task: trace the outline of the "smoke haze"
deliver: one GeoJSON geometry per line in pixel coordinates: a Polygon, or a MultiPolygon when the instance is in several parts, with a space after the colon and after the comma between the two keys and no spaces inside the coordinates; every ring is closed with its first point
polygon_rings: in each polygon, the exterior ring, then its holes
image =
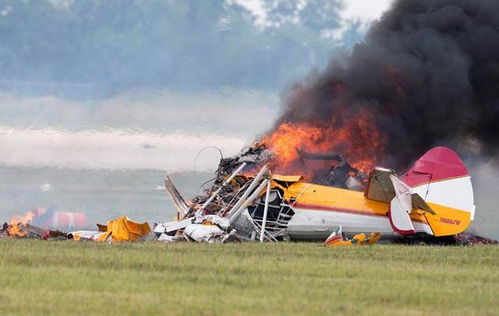
{"type": "Polygon", "coordinates": [[[196,164],[195,159],[198,152],[208,144],[218,147],[227,155],[235,154],[246,144],[245,139],[205,133],[197,135],[179,132],[173,133],[153,133],[137,132],[131,133],[125,130],[90,131],[71,132],[53,129],[13,129],[0,126],[0,140],[3,152],[0,156],[0,165],[34,167],[47,167],[81,169],[106,169],[110,170],[129,169],[153,169],[179,171],[184,170],[213,170],[220,158],[218,152],[214,157],[206,152],[196,164]]]}
{"type": "Polygon", "coordinates": [[[242,90],[226,88],[224,89],[186,93],[168,90],[132,90],[104,99],[83,101],[51,96],[21,96],[8,93],[0,93],[0,111],[1,121],[0,125],[25,128],[61,128],[74,131],[106,128],[123,129],[135,131],[174,132],[172,131],[219,133],[228,133],[239,136],[252,137],[263,129],[270,127],[277,114],[278,95],[270,91],[242,90]],[[224,119],[220,119],[222,114],[224,119]]]}
{"type": "Polygon", "coordinates": [[[385,137],[385,161],[379,162],[401,169],[405,168],[415,159],[434,145],[450,145],[462,154],[495,155],[499,146],[499,136],[496,125],[499,119],[499,2],[492,0],[466,1],[434,0],[399,0],[371,27],[365,39],[354,47],[351,55],[343,59],[333,58],[327,70],[319,74],[313,74],[305,81],[297,84],[290,91],[278,124],[285,122],[313,122],[320,126],[334,121],[337,125],[346,120],[354,120],[360,111],[367,110],[374,115],[374,122],[385,137]]]}

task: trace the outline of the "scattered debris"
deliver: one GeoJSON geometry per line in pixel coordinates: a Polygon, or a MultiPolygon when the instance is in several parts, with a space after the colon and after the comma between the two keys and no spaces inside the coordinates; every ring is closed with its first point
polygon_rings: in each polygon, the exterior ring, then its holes
{"type": "Polygon", "coordinates": [[[272,160],[275,156],[273,152],[266,148],[264,144],[259,142],[255,142],[250,146],[246,147],[239,153],[231,157],[221,159],[217,172],[217,179],[219,183],[221,183],[221,179],[233,173],[240,165],[244,163],[248,165],[249,170],[256,168],[265,164],[272,160]]]}
{"type": "MultiPolygon", "coordinates": [[[[186,240],[202,242],[257,241],[263,242],[285,240],[287,224],[293,214],[289,205],[283,203],[283,193],[277,186],[282,185],[275,182],[281,180],[283,184],[290,180],[278,175],[273,176],[270,172],[268,163],[261,166],[254,176],[244,175],[245,170],[254,170],[260,162],[266,161],[271,155],[261,146],[256,146],[248,149],[242,154],[226,159],[222,159],[218,170],[217,178],[211,188],[193,199],[190,204],[186,203],[168,176],[165,179],[165,187],[178,213],[177,217],[179,221],[175,222],[159,223],[155,225],[154,231],[158,239],[170,242],[174,240],[165,236],[184,236],[186,240]],[[231,173],[227,174],[230,169],[231,173]]],[[[297,181],[301,177],[292,177],[291,180],[297,181]]]]}
{"type": "Polygon", "coordinates": [[[191,241],[217,243],[222,243],[235,240],[240,241],[240,237],[236,236],[235,229],[230,226],[228,219],[215,215],[203,215],[199,212],[195,217],[187,218],[180,221],[157,224],[153,230],[159,241],[171,242],[180,241],[191,241]]]}
{"type": "Polygon", "coordinates": [[[68,234],[68,239],[79,240],[90,240],[100,242],[109,242],[107,243],[126,241],[136,241],[143,240],[151,231],[148,223],[139,223],[132,220],[125,216],[124,216],[108,222],[107,226],[98,225],[99,231],[76,231],[68,234]]]}
{"type": "Polygon", "coordinates": [[[382,236],[391,242],[409,244],[431,243],[460,245],[481,244],[494,244],[498,242],[463,232],[472,221],[475,210],[470,177],[462,161],[452,150],[441,147],[434,148],[421,157],[405,175],[398,177],[392,169],[375,167],[368,177],[350,165],[342,155],[310,153],[297,149],[297,154],[303,159],[316,160],[333,160],[337,162],[323,178],[315,181],[305,181],[302,175],[281,175],[270,172],[274,154],[261,143],[256,143],[235,156],[221,159],[212,185],[188,202],[184,199],[167,174],[163,185],[178,212],[174,221],[154,224],[152,232],[148,223],[136,223],[125,216],[111,221],[106,225],[97,225],[98,230],[77,230],[67,233],[39,228],[32,225],[34,218],[53,217],[58,213],[47,209],[41,217],[36,211],[28,212],[25,216],[13,218],[10,224],[5,223],[0,231],[0,237],[24,238],[88,240],[100,242],[140,241],[150,237],[162,242],[200,242],[215,243],[238,242],[274,242],[292,240],[320,240],[329,246],[371,245],[379,241],[382,236]]]}
{"type": "Polygon", "coordinates": [[[375,232],[368,235],[364,233],[357,234],[351,239],[345,238],[342,232],[341,225],[325,240],[324,245],[326,246],[330,246],[334,247],[343,246],[367,245],[371,245],[378,242],[381,237],[381,234],[375,232]]]}
{"type": "MultiPolygon", "coordinates": [[[[274,242],[292,239],[301,240],[306,239],[325,240],[328,245],[356,245],[373,244],[383,237],[389,240],[417,240],[421,236],[443,242],[463,232],[471,223],[475,210],[470,176],[458,155],[448,148],[437,147],[424,154],[404,176],[397,176],[393,170],[379,167],[373,169],[368,177],[350,165],[342,155],[310,153],[297,149],[298,157],[310,160],[333,160],[337,162],[323,178],[305,182],[300,175],[286,175],[272,174],[270,168],[274,155],[259,142],[235,156],[221,160],[213,185],[187,204],[169,178],[165,178],[165,187],[178,211],[177,219],[183,219],[176,223],[157,224],[155,231],[159,239],[164,234],[171,236],[184,236],[188,240],[202,241],[221,240],[228,234],[238,235],[238,240],[247,241],[274,242]],[[228,220],[229,227],[200,227],[206,215],[228,220]],[[349,240],[335,229],[342,227],[349,240]],[[364,192],[359,191],[360,186],[364,192]]],[[[163,236],[164,240],[172,241],[163,236]]]]}
{"type": "Polygon", "coordinates": [[[67,235],[66,233],[61,231],[55,230],[45,229],[37,227],[25,222],[16,222],[10,224],[4,223],[0,232],[0,238],[7,238],[5,237],[14,238],[20,238],[43,239],[45,240],[50,239],[59,239],[63,240],[66,239],[67,235]]]}
{"type": "Polygon", "coordinates": [[[495,244],[499,244],[499,241],[484,237],[483,237],[469,233],[460,233],[462,234],[455,235],[454,238],[456,243],[460,245],[466,245],[495,244]]]}

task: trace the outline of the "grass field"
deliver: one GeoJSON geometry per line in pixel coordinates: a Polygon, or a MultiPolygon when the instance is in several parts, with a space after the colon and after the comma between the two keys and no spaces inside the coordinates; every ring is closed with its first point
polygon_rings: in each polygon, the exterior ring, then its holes
{"type": "Polygon", "coordinates": [[[246,244],[211,245],[207,244],[174,244],[144,243],[111,245],[82,242],[19,240],[0,240],[0,314],[160,314],[306,314],[331,313],[350,314],[499,314],[499,248],[495,246],[447,247],[375,245],[371,247],[326,248],[314,243],[246,244]]]}

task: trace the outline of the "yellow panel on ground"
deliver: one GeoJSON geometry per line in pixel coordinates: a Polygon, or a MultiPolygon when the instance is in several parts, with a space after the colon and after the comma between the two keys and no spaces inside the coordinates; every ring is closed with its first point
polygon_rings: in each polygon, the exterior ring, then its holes
{"type": "Polygon", "coordinates": [[[119,218],[108,222],[108,223],[106,232],[97,238],[97,241],[101,242],[108,241],[110,237],[112,242],[125,241],[135,241],[143,237],[151,232],[151,230],[147,222],[143,223],[138,223],[133,221],[126,217],[121,217],[119,218]]]}

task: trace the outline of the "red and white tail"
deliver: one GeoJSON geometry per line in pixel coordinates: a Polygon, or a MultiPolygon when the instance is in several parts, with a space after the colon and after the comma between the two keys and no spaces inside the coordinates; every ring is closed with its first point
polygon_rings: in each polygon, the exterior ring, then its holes
{"type": "Polygon", "coordinates": [[[434,235],[438,236],[456,234],[465,230],[474,218],[475,208],[471,178],[464,164],[460,158],[453,150],[443,147],[437,147],[430,150],[417,160],[413,166],[401,179],[411,187],[411,193],[417,193],[427,202],[436,213],[435,215],[427,214],[425,215],[428,222],[433,231],[434,235]]]}

